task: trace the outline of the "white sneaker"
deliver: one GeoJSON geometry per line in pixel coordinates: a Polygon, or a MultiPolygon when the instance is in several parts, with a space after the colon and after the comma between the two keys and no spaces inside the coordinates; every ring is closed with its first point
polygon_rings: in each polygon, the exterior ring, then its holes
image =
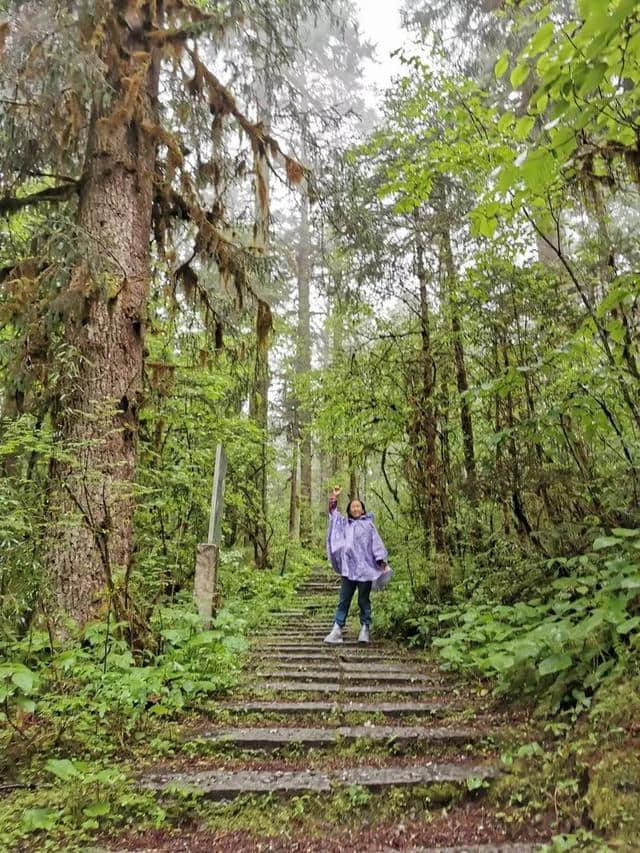
{"type": "Polygon", "coordinates": [[[358,643],[370,643],[370,631],[368,625],[362,625],[358,638],[358,643]]]}
{"type": "Polygon", "coordinates": [[[324,643],[335,644],[343,644],[342,631],[340,626],[335,622],[331,631],[324,639],[324,643]]]}

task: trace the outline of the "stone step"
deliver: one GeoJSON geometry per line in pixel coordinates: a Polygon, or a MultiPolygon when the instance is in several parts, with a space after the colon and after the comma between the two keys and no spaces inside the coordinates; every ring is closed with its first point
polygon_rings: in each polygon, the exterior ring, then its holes
{"type": "Polygon", "coordinates": [[[332,675],[345,683],[354,684],[363,683],[410,684],[424,684],[436,689],[446,689],[440,684],[435,684],[432,677],[415,673],[378,671],[374,669],[364,672],[349,672],[334,668],[330,670],[296,670],[281,667],[271,672],[263,671],[256,672],[254,675],[259,678],[312,682],[325,680],[332,675]]]}
{"type": "Polygon", "coordinates": [[[429,689],[419,685],[405,685],[371,684],[367,686],[348,686],[335,682],[288,682],[270,681],[248,686],[252,692],[305,693],[343,693],[347,695],[366,695],[383,693],[394,694],[402,694],[418,696],[428,692],[433,692],[433,686],[429,689]]]}
{"type": "Polygon", "coordinates": [[[327,665],[335,661],[344,664],[372,665],[378,663],[392,665],[408,658],[395,657],[391,654],[360,654],[357,649],[352,652],[346,651],[339,655],[302,653],[298,654],[286,652],[282,653],[274,652],[261,653],[255,649],[254,661],[272,661],[293,662],[303,664],[312,664],[323,663],[327,665]]]}
{"type": "Polygon", "coordinates": [[[350,655],[338,656],[328,655],[297,656],[289,654],[276,655],[268,654],[254,655],[252,659],[253,668],[286,669],[294,673],[317,672],[351,672],[355,674],[367,674],[372,671],[386,672],[392,674],[401,674],[408,677],[415,676],[421,676],[430,680],[444,681],[445,677],[442,673],[427,665],[420,667],[418,662],[408,664],[404,664],[401,659],[383,655],[350,655]]]}
{"type": "Polygon", "coordinates": [[[317,651],[322,648],[330,651],[337,648],[339,650],[345,647],[356,647],[364,651],[372,650],[379,651],[382,647],[373,643],[360,643],[355,639],[350,640],[345,640],[340,644],[327,644],[320,640],[316,642],[301,642],[297,643],[277,642],[265,642],[260,644],[261,648],[270,649],[275,649],[283,651],[317,651]]]}
{"type": "MultiPolygon", "coordinates": [[[[330,628],[333,624],[333,613],[311,618],[310,614],[297,617],[283,617],[287,619],[283,624],[288,626],[305,627],[319,630],[326,627],[330,628]]],[[[272,613],[269,616],[269,622],[275,622],[281,618],[280,614],[272,613]]],[[[353,625],[359,624],[356,621],[353,625]]]]}
{"type": "Polygon", "coordinates": [[[300,714],[314,713],[319,714],[327,713],[346,714],[353,713],[374,715],[379,714],[393,717],[409,715],[416,716],[434,716],[457,710],[455,706],[440,702],[388,702],[366,703],[337,700],[332,702],[326,701],[294,701],[290,702],[264,701],[231,702],[219,703],[209,711],[214,714],[218,710],[241,714],[249,713],[300,714]]]}
{"type": "Polygon", "coordinates": [[[334,728],[315,727],[305,728],[229,728],[217,729],[198,736],[214,743],[230,744],[250,749],[275,749],[294,744],[314,748],[328,747],[340,743],[360,740],[390,744],[405,744],[418,742],[422,744],[440,745],[467,744],[487,736],[488,735],[469,728],[439,728],[408,726],[342,726],[334,728]]]}
{"type": "MultiPolygon", "coordinates": [[[[263,642],[271,643],[275,642],[289,644],[314,644],[323,641],[329,630],[325,627],[324,629],[317,631],[312,631],[304,630],[298,631],[278,631],[272,630],[261,632],[257,632],[252,635],[252,640],[256,641],[259,640],[263,642]]],[[[355,640],[355,633],[353,637],[355,640]]]]}
{"type": "Polygon", "coordinates": [[[265,655],[264,660],[271,660],[275,663],[270,666],[276,666],[280,669],[287,669],[293,672],[334,672],[357,673],[384,672],[409,676],[421,676],[430,680],[440,682],[444,681],[444,676],[437,670],[425,674],[424,668],[418,669],[414,666],[407,666],[396,659],[390,658],[367,658],[364,662],[359,658],[354,662],[340,658],[336,660],[328,660],[322,655],[318,661],[315,656],[309,660],[303,656],[301,659],[285,660],[279,657],[269,657],[265,655]]]}
{"type": "MultiPolygon", "coordinates": [[[[324,637],[332,628],[334,623],[332,618],[330,617],[319,622],[310,624],[305,620],[286,620],[280,619],[267,621],[261,624],[258,630],[262,632],[278,630],[280,632],[299,635],[301,633],[323,633],[324,637]]],[[[353,634],[357,634],[360,629],[360,624],[355,622],[346,626],[345,630],[353,634]]]]}
{"type": "Polygon", "coordinates": [[[141,783],[142,787],[154,790],[163,790],[173,785],[186,786],[196,789],[205,797],[211,799],[226,799],[242,794],[279,793],[329,793],[337,787],[360,785],[376,791],[394,787],[407,787],[446,783],[464,783],[470,778],[490,779],[498,777],[498,771],[491,766],[428,762],[411,766],[371,767],[361,767],[321,771],[294,771],[218,770],[176,773],[158,773],[147,776],[141,783]]]}
{"type": "MultiPolygon", "coordinates": [[[[471,845],[467,845],[451,847],[431,847],[427,848],[423,847],[406,849],[404,853],[535,853],[535,851],[541,851],[545,845],[540,843],[534,844],[523,844],[515,843],[513,844],[501,844],[497,845],[491,844],[471,845]]],[[[397,848],[384,847],[372,852],[373,853],[397,853],[397,848]]]]}

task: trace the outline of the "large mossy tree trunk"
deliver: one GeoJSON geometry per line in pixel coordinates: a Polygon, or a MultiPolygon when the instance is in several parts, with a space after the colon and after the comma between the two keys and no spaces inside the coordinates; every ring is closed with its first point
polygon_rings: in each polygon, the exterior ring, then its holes
{"type": "Polygon", "coordinates": [[[77,218],[77,234],[86,242],[71,270],[65,302],[68,307],[64,329],[65,377],[61,382],[62,393],[53,412],[53,423],[63,454],[52,463],[50,494],[50,525],[46,558],[57,617],[70,617],[82,626],[114,604],[122,617],[127,605],[127,582],[133,554],[133,495],[142,382],[145,313],[150,281],[150,241],[156,150],[155,138],[143,128],[155,124],[158,64],[125,24],[119,25],[103,48],[113,94],[112,101],[93,104],[77,218]],[[135,109],[128,99],[133,85],[137,86],[135,109]]]}

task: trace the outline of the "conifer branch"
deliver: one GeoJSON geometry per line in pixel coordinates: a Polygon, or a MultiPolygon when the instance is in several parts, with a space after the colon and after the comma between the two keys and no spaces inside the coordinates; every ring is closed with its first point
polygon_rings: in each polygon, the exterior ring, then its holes
{"type": "Polygon", "coordinates": [[[26,207],[46,202],[56,202],[68,201],[79,189],[80,185],[80,181],[71,181],[63,185],[47,188],[23,197],[13,197],[11,196],[0,199],[0,214],[5,213],[11,213],[26,207]]]}

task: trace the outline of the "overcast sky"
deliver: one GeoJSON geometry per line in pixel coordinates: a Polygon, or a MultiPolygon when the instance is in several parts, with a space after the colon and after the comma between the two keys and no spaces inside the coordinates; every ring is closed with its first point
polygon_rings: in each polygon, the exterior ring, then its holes
{"type": "Polygon", "coordinates": [[[390,53],[402,45],[408,35],[401,28],[399,10],[402,4],[402,0],[356,0],[356,4],[359,8],[359,18],[362,31],[365,38],[377,45],[377,52],[376,61],[365,63],[365,74],[372,88],[378,87],[384,90],[388,85],[392,76],[399,72],[400,64],[397,60],[390,58],[390,53]]]}

